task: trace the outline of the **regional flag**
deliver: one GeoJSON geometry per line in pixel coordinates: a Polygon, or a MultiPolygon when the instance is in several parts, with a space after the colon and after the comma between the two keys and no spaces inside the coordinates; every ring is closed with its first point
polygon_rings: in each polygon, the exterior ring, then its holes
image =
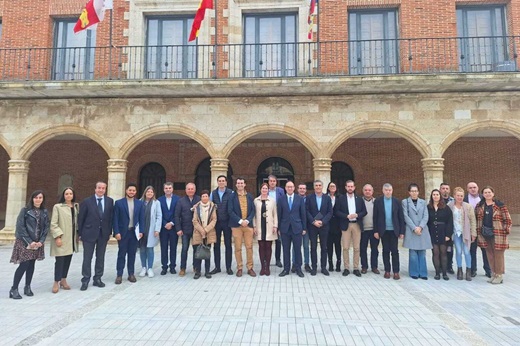
{"type": "Polygon", "coordinates": [[[317,0],[310,0],[310,5],[308,19],[309,28],[308,31],[308,39],[312,40],[313,29],[316,13],[315,15],[316,10],[316,6],[317,0]]]}
{"type": "Polygon", "coordinates": [[[200,4],[195,16],[192,26],[191,32],[189,37],[189,41],[191,41],[195,40],[198,36],[199,30],[201,26],[201,24],[205,16],[205,13],[206,9],[213,9],[213,0],[201,0],[200,4]]]}
{"type": "Polygon", "coordinates": [[[74,33],[81,31],[90,27],[104,20],[104,16],[105,8],[104,0],[89,0],[86,5],[81,14],[74,28],[74,33]]]}

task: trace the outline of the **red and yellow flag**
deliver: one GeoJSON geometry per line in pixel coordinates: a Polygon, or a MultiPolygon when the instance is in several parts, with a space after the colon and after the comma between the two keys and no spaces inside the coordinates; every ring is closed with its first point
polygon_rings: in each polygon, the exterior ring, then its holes
{"type": "Polygon", "coordinates": [[[315,13],[317,0],[310,0],[310,5],[309,9],[308,22],[309,26],[308,33],[308,39],[311,40],[312,40],[313,33],[313,29],[315,21],[316,14],[315,13]]]}
{"type": "Polygon", "coordinates": [[[206,9],[213,9],[213,0],[201,0],[200,4],[195,16],[192,26],[191,32],[189,37],[189,41],[191,41],[195,40],[198,36],[199,30],[201,26],[201,24],[205,16],[205,13],[206,9]]]}
{"type": "Polygon", "coordinates": [[[75,34],[76,33],[83,30],[88,28],[100,22],[104,19],[104,0],[89,0],[85,7],[82,11],[78,20],[73,30],[75,34]]]}

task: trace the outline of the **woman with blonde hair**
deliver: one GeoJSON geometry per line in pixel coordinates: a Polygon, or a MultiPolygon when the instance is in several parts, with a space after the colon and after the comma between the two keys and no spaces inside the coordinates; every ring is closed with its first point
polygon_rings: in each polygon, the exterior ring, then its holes
{"type": "Polygon", "coordinates": [[[454,200],[449,202],[448,205],[451,208],[453,216],[453,233],[452,238],[455,248],[456,254],[456,260],[458,268],[457,273],[457,280],[463,280],[464,276],[462,266],[462,254],[464,253],[466,268],[466,280],[471,282],[471,257],[470,250],[471,244],[476,238],[476,223],[475,212],[469,203],[464,202],[464,190],[460,187],[455,187],[453,194],[454,200]]]}
{"type": "Polygon", "coordinates": [[[144,236],[139,241],[139,247],[142,269],[139,275],[141,277],[148,275],[149,278],[154,277],[153,267],[154,257],[154,248],[159,242],[159,236],[162,224],[162,212],[160,202],[156,200],[155,191],[152,186],[147,186],[142,195],[141,199],[144,203],[145,213],[145,225],[139,225],[140,231],[144,236]]]}
{"type": "MultiPolygon", "coordinates": [[[[193,253],[196,254],[198,247],[204,244],[208,246],[216,243],[216,232],[215,228],[217,220],[217,206],[210,200],[209,196],[210,194],[208,190],[202,190],[200,197],[202,200],[193,206],[193,222],[194,228],[192,241],[193,249],[193,253]]],[[[201,276],[201,270],[202,260],[195,258],[194,261],[194,268],[195,270],[194,279],[199,279],[201,276]]],[[[205,277],[209,279],[211,278],[210,269],[210,257],[205,260],[205,277]]]]}
{"type": "Polygon", "coordinates": [[[267,183],[262,184],[260,191],[262,193],[254,200],[255,212],[255,218],[253,222],[254,228],[254,235],[257,237],[259,246],[259,256],[262,267],[261,268],[260,275],[270,275],[270,267],[269,269],[272,253],[272,242],[278,238],[277,230],[278,222],[276,201],[269,197],[269,188],[267,183]]]}

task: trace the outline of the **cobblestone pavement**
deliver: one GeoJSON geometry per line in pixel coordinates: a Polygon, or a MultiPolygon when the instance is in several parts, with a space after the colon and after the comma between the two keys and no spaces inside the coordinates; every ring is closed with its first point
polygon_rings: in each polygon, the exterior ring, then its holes
{"type": "MultiPolygon", "coordinates": [[[[32,286],[35,296],[17,301],[7,298],[16,266],[9,263],[12,245],[0,245],[0,324],[3,328],[0,345],[199,345],[507,345],[520,345],[518,337],[520,330],[520,269],[513,264],[520,262],[520,228],[515,227],[512,248],[506,252],[506,272],[503,286],[486,283],[479,252],[479,275],[471,282],[457,281],[452,274],[449,281],[435,281],[429,253],[427,254],[430,277],[428,281],[411,279],[408,275],[408,250],[401,249],[401,280],[386,279],[370,272],[361,278],[351,275],[345,277],[334,271],[329,278],[321,274],[300,278],[293,274],[282,278],[278,277],[280,269],[271,265],[271,276],[253,278],[245,275],[241,278],[223,273],[194,281],[191,268],[185,277],[169,274],[160,277],[159,248],[156,247],[155,278],[139,278],[133,285],[124,278],[122,285],[114,285],[117,246],[110,245],[107,252],[104,281],[108,285],[102,289],[90,286],[86,292],[79,291],[82,253],[74,255],[68,280],[73,290],[51,294],[54,259],[48,256],[44,261],[37,262],[32,286]]],[[[255,245],[255,268],[258,267],[257,250],[255,245]]],[[[140,268],[138,255],[136,269],[140,268]]]]}

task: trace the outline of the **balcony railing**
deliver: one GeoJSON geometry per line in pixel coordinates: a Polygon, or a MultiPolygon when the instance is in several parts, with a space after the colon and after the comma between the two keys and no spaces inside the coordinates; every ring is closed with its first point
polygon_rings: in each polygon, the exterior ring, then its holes
{"type": "Polygon", "coordinates": [[[129,46],[70,48],[0,48],[0,81],[97,80],[187,79],[266,78],[362,75],[470,73],[491,72],[512,72],[518,70],[517,48],[520,36],[502,36],[498,37],[445,38],[422,38],[387,40],[375,40],[253,44],[145,46],[129,46]]]}

